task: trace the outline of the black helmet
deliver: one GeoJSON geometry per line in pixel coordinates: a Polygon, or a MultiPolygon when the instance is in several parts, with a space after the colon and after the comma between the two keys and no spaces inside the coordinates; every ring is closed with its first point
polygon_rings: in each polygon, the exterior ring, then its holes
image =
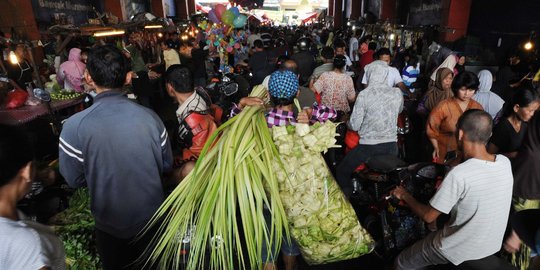
{"type": "Polygon", "coordinates": [[[301,51],[308,51],[311,46],[311,40],[309,38],[303,37],[297,41],[298,50],[299,49],[301,51]]]}
{"type": "Polygon", "coordinates": [[[278,37],[280,38],[277,38],[274,44],[274,47],[278,48],[281,47],[286,46],[286,42],[284,38],[278,37]]]}

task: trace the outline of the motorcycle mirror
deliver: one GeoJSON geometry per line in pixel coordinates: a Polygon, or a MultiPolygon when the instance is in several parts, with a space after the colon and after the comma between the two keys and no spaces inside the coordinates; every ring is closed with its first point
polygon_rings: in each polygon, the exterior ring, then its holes
{"type": "Polygon", "coordinates": [[[50,93],[40,88],[36,88],[32,90],[35,97],[42,101],[47,102],[51,101],[51,97],[50,93]]]}
{"type": "Polygon", "coordinates": [[[223,87],[223,92],[225,96],[229,96],[233,95],[238,92],[238,84],[236,83],[230,83],[223,87]]]}

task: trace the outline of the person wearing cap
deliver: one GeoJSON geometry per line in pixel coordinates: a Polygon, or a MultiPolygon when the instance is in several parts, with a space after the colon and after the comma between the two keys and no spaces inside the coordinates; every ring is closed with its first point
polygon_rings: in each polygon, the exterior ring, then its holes
{"type": "MultiPolygon", "coordinates": [[[[266,114],[266,118],[268,127],[279,126],[296,125],[296,123],[308,123],[313,124],[317,122],[324,122],[331,119],[335,119],[337,114],[334,109],[324,106],[314,106],[310,109],[306,109],[296,114],[293,111],[293,106],[294,100],[298,94],[299,84],[297,75],[289,70],[278,70],[271,74],[268,86],[268,91],[273,108],[266,114]]],[[[295,270],[296,258],[300,253],[296,243],[293,238],[290,244],[284,239],[282,243],[281,249],[286,270],[295,270]]],[[[264,106],[264,101],[257,97],[245,97],[240,100],[239,105],[234,106],[231,112],[231,117],[238,114],[246,106],[264,106]]],[[[265,270],[275,269],[275,261],[277,257],[277,252],[276,247],[271,248],[273,254],[267,254],[267,248],[263,246],[263,253],[262,260],[265,270]]],[[[267,222],[270,222],[268,213],[266,213],[267,222]]]]}

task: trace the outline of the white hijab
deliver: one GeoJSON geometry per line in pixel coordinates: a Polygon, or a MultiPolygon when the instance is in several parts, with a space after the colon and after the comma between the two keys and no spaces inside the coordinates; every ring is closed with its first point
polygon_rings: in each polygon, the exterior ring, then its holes
{"type": "Polygon", "coordinates": [[[504,100],[496,94],[490,91],[493,83],[493,78],[491,72],[488,70],[483,70],[478,73],[479,80],[480,82],[478,92],[472,98],[482,105],[485,111],[489,113],[494,119],[497,114],[502,108],[504,104],[504,100]]]}
{"type": "Polygon", "coordinates": [[[438,70],[442,68],[447,68],[453,71],[457,63],[457,58],[455,55],[451,54],[436,68],[430,77],[430,79],[434,82],[436,79],[436,75],[438,70]]]}

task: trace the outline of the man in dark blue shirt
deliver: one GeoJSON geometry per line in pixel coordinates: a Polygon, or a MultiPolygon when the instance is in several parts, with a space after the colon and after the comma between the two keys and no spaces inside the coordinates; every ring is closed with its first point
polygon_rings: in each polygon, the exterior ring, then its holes
{"type": "MultiPolygon", "coordinates": [[[[91,107],[70,117],[66,122],[60,137],[59,150],[60,171],[70,186],[76,187],[87,186],[91,197],[91,209],[95,220],[97,248],[104,269],[122,269],[135,261],[148,245],[147,240],[134,243],[135,237],[147,223],[164,200],[161,175],[165,171],[170,170],[173,162],[171,148],[167,132],[162,122],[154,112],[127,99],[120,89],[131,80],[130,63],[120,50],[112,46],[101,46],[90,51],[85,78],[88,84],[95,87],[97,94],[91,107]]],[[[141,269],[141,265],[129,265],[134,269],[141,269]]]]}

